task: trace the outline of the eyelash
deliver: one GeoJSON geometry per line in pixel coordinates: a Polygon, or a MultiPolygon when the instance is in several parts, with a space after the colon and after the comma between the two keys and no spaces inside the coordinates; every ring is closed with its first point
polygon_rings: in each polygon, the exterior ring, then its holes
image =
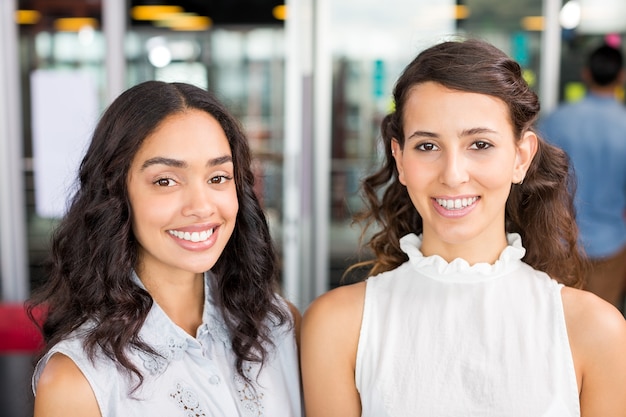
{"type": "MultiPolygon", "coordinates": [[[[472,143],[469,149],[476,150],[485,150],[494,146],[487,141],[479,140],[472,143]]],[[[438,146],[430,142],[424,142],[424,143],[417,144],[415,148],[420,151],[425,152],[435,151],[435,150],[439,149],[438,146]],[[430,149],[426,149],[427,146],[430,149]]]]}
{"type": "Polygon", "coordinates": [[[471,147],[472,149],[483,150],[491,148],[493,145],[485,141],[480,140],[475,142],[474,142],[471,147]],[[477,146],[479,143],[482,147],[477,146]]]}
{"type": "Polygon", "coordinates": [[[429,152],[438,149],[437,145],[434,144],[430,142],[423,142],[425,143],[421,143],[416,146],[416,149],[423,152],[429,152]],[[430,149],[426,149],[427,146],[430,149]]]}
{"type": "Polygon", "coordinates": [[[223,175],[220,175],[213,177],[208,181],[212,184],[222,184],[227,181],[232,180],[232,178],[231,176],[223,175]],[[218,178],[221,180],[218,182],[214,182],[212,181],[216,179],[218,178]]]}
{"type": "MultiPolygon", "coordinates": [[[[225,183],[227,181],[232,180],[232,177],[227,175],[218,175],[209,179],[208,182],[210,184],[217,185],[225,183]],[[214,182],[217,178],[218,182],[214,182]]],[[[177,182],[173,179],[168,177],[158,178],[152,183],[158,186],[166,187],[174,185],[173,183],[177,182]]]]}
{"type": "Polygon", "coordinates": [[[172,185],[171,183],[175,182],[173,179],[164,177],[165,178],[159,178],[154,181],[153,184],[164,187],[170,186],[172,185]],[[163,182],[166,182],[164,185],[163,182]]]}

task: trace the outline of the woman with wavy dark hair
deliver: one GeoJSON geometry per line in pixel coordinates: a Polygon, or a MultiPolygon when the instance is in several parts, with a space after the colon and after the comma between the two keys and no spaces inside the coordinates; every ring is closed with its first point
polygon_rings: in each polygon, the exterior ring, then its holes
{"type": "Polygon", "coordinates": [[[626,416],[626,324],[619,311],[593,294],[579,290],[587,262],[578,245],[572,194],[574,190],[564,152],[539,138],[533,127],[540,109],[537,97],[524,80],[520,66],[500,50],[482,40],[444,41],[423,51],[405,68],[394,89],[395,110],[384,118],[381,131],[386,155],[381,168],[363,181],[366,209],[357,219],[376,229],[368,243],[375,259],[358,265],[370,265],[369,277],[363,282],[342,286],[323,295],[311,304],[303,318],[301,361],[307,417],[406,416],[626,416]]]}
{"type": "Polygon", "coordinates": [[[301,406],[296,334],[299,312],[277,294],[277,263],[266,219],[255,193],[249,145],[238,123],[210,92],[187,84],[149,81],[128,89],[112,103],[99,121],[79,170],[79,184],[66,214],[53,235],[48,280],[31,300],[31,309],[44,305],[48,312],[42,330],[46,344],[34,373],[35,417],[70,416],[300,416],[301,406]]]}

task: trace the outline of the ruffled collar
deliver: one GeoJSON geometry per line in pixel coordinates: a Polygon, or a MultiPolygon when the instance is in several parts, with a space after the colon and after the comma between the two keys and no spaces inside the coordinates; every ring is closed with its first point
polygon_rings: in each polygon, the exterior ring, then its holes
{"type": "Polygon", "coordinates": [[[494,264],[482,263],[471,265],[463,259],[458,258],[449,263],[438,255],[424,256],[420,250],[422,242],[422,235],[408,234],[400,239],[400,248],[408,255],[410,264],[421,273],[435,280],[450,282],[477,282],[492,279],[506,274],[519,267],[526,251],[522,245],[521,236],[516,233],[508,233],[507,237],[508,245],[502,252],[498,260],[494,264]]]}

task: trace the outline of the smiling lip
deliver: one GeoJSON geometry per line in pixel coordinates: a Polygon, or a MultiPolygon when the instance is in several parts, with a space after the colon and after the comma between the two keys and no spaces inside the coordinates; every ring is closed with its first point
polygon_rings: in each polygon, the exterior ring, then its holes
{"type": "Polygon", "coordinates": [[[473,197],[455,198],[447,198],[449,199],[442,198],[435,198],[436,203],[447,210],[460,210],[467,207],[473,205],[478,199],[477,195],[473,197]]]}
{"type": "Polygon", "coordinates": [[[194,232],[175,230],[168,230],[169,234],[179,239],[195,243],[207,241],[213,234],[216,228],[211,228],[206,230],[198,231],[192,231],[194,232]]]}
{"type": "Polygon", "coordinates": [[[434,198],[432,199],[435,210],[444,217],[451,218],[456,218],[465,216],[473,210],[480,199],[477,195],[471,197],[443,198],[434,198]]]}
{"type": "Polygon", "coordinates": [[[189,251],[198,252],[198,251],[202,252],[211,248],[217,242],[219,235],[220,224],[216,223],[205,223],[203,224],[198,224],[172,229],[166,230],[167,233],[179,247],[189,251]]]}

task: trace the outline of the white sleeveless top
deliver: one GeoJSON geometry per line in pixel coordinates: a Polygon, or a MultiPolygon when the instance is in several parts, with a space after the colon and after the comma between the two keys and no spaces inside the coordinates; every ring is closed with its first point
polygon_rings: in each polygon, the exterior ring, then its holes
{"type": "MultiPolygon", "coordinates": [[[[140,337],[163,356],[155,357],[136,351],[131,352],[130,358],[144,375],[144,381],[139,390],[131,394],[129,380],[117,368],[116,363],[99,352],[93,364],[86,356],[80,331],[54,346],[37,365],[33,378],[33,391],[43,368],[52,354],[59,352],[72,359],[88,380],[94,392],[103,417],[212,417],[216,416],[233,417],[302,417],[302,405],[297,350],[293,328],[289,323],[272,329],[272,339],[276,346],[270,349],[268,360],[260,372],[258,364],[244,363],[244,369],[252,384],[248,383],[236,373],[233,354],[228,333],[221,315],[211,300],[208,275],[204,275],[206,298],[202,322],[195,338],[188,334],[175,324],[155,302],[140,332],[140,337]]],[[[137,285],[143,285],[134,275],[137,285]]],[[[281,301],[287,312],[287,304],[281,301]]]]}
{"type": "Polygon", "coordinates": [[[364,309],[356,362],[356,385],[360,394],[363,417],[468,417],[580,417],[577,381],[564,318],[560,284],[521,261],[525,253],[519,234],[508,234],[509,245],[493,265],[483,264],[470,265],[460,258],[448,263],[439,256],[424,257],[420,251],[421,238],[411,233],[400,240],[402,250],[408,254],[409,261],[394,270],[367,279],[364,309]]]}

